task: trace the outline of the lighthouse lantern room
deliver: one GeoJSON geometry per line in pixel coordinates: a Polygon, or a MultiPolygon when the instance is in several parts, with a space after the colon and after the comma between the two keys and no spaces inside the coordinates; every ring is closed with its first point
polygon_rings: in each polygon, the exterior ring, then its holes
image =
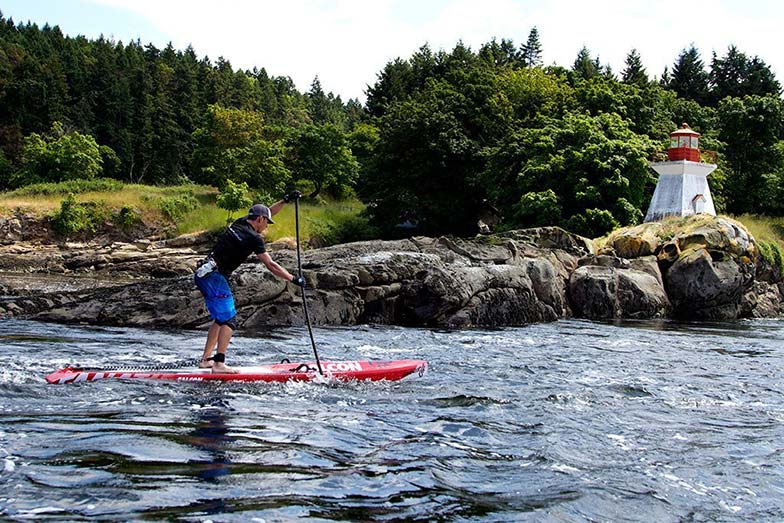
{"type": "Polygon", "coordinates": [[[684,123],[682,128],[671,133],[670,145],[667,151],[667,162],[652,162],[651,167],[660,175],[644,222],[659,221],[667,216],[683,216],[702,213],[716,215],[715,209],[708,185],[707,176],[718,166],[700,161],[699,134],[691,129],[684,123]]]}

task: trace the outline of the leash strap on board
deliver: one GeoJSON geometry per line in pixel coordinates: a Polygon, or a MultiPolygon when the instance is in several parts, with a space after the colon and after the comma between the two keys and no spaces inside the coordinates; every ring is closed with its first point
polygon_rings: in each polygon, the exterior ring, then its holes
{"type": "MultiPolygon", "coordinates": [[[[301,289],[304,314],[318,370],[321,375],[324,375],[320,362],[310,320],[304,285],[301,289]]],[[[294,197],[295,211],[295,219],[296,241],[297,251],[298,277],[303,278],[301,258],[300,237],[299,214],[299,197],[294,197]]]]}

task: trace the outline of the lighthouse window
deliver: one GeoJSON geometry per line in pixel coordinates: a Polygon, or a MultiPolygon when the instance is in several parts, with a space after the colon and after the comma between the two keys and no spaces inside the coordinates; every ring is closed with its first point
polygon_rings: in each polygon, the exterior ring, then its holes
{"type": "Polygon", "coordinates": [[[677,148],[678,146],[678,138],[677,136],[673,136],[671,137],[670,148],[677,148]]]}
{"type": "Polygon", "coordinates": [[[692,136],[691,139],[691,148],[696,149],[698,148],[698,137],[694,136],[692,136]]]}
{"type": "Polygon", "coordinates": [[[679,147],[689,147],[690,145],[690,137],[688,136],[680,136],[679,139],[679,147]]]}

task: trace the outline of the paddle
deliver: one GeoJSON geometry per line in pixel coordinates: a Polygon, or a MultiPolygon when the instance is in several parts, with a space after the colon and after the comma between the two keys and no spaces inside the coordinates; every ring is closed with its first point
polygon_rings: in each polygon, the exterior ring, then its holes
{"type": "MultiPolygon", "coordinates": [[[[304,312],[306,322],[318,370],[321,375],[325,375],[321,367],[319,358],[313,334],[308,309],[304,285],[301,290],[302,294],[302,301],[304,312]]],[[[298,277],[303,278],[301,258],[300,239],[299,214],[299,200],[300,196],[298,193],[294,193],[295,215],[296,245],[297,249],[298,277]]]]}

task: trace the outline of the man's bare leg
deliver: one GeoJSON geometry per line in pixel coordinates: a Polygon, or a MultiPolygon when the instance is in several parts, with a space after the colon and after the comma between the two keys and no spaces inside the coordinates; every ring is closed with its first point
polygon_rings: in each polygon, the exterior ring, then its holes
{"type": "MultiPolygon", "coordinates": [[[[224,355],[221,359],[225,360],[225,356],[233,331],[231,327],[225,324],[219,326],[219,329],[217,343],[217,353],[224,355]]],[[[212,372],[215,373],[238,373],[238,370],[235,369],[226,365],[224,361],[213,361],[212,372]]]]}
{"type": "Polygon", "coordinates": [[[213,363],[210,359],[215,348],[218,342],[220,327],[217,323],[213,322],[209,329],[202,358],[198,365],[201,368],[209,368],[213,367],[213,363]]]}

